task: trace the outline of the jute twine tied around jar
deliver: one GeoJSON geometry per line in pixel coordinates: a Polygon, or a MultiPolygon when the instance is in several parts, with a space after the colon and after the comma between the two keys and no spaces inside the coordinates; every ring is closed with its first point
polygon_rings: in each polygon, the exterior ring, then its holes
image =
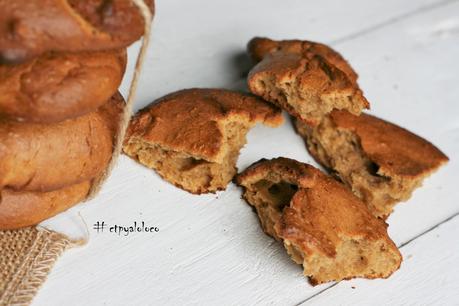
{"type": "MultiPolygon", "coordinates": [[[[0,231],[0,306],[12,305],[19,306],[30,304],[39,289],[46,279],[56,261],[64,251],[72,247],[84,244],[82,240],[74,241],[64,235],[39,227],[29,227],[24,229],[0,231]]],[[[137,89],[142,66],[149,43],[152,19],[152,13],[143,0],[131,0],[137,6],[143,17],[145,28],[141,47],[136,62],[135,68],[130,86],[125,108],[120,121],[111,161],[107,169],[101,178],[95,181],[87,199],[93,198],[99,191],[111,172],[121,152],[123,141],[132,113],[132,109],[137,89]]]]}

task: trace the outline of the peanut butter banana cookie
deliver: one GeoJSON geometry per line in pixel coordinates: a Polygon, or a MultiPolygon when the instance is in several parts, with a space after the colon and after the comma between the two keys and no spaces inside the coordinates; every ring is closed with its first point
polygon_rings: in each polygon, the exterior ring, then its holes
{"type": "Polygon", "coordinates": [[[373,216],[364,203],[342,184],[313,167],[287,158],[277,158],[272,160],[262,160],[256,163],[237,176],[236,182],[244,188],[244,197],[250,205],[255,207],[265,232],[283,243],[287,251],[295,262],[303,265],[305,276],[309,276],[313,285],[331,281],[338,281],[357,277],[372,278],[386,278],[399,268],[402,258],[397,248],[387,234],[387,226],[384,221],[373,216]]]}
{"type": "Polygon", "coordinates": [[[124,152],[149,168],[155,169],[160,176],[171,183],[183,189],[196,194],[212,192],[224,189],[236,173],[236,162],[241,148],[246,142],[246,134],[250,128],[259,122],[273,127],[281,124],[283,120],[280,109],[252,95],[220,89],[188,89],[167,95],[139,112],[131,121],[124,144],[124,152]]]}

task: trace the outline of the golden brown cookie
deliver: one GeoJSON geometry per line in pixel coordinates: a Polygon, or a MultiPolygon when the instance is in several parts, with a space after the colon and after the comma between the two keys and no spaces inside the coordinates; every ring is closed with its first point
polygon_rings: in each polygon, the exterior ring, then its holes
{"type": "Polygon", "coordinates": [[[278,41],[267,38],[255,37],[248,44],[247,50],[250,56],[255,63],[262,61],[267,55],[278,52],[286,54],[295,54],[303,56],[301,57],[311,58],[318,55],[324,58],[334,66],[345,73],[351,81],[355,83],[357,81],[358,75],[357,74],[346,60],[336,51],[324,44],[303,40],[282,40],[278,41]]]}
{"type": "Polygon", "coordinates": [[[44,192],[22,191],[14,191],[10,189],[4,189],[0,191],[0,230],[13,229],[35,225],[64,211],[84,200],[88,194],[91,184],[89,180],[52,191],[44,192]]]}
{"type": "Polygon", "coordinates": [[[93,111],[106,102],[117,90],[121,82],[126,66],[126,50],[107,51],[72,53],[48,53],[19,65],[0,65],[0,117],[18,120],[24,122],[37,122],[48,123],[61,121],[83,115],[93,111]]]}
{"type": "Polygon", "coordinates": [[[305,275],[310,277],[311,283],[315,285],[320,283],[360,277],[371,278],[386,278],[399,268],[402,258],[397,248],[387,234],[387,226],[384,221],[373,216],[363,202],[354,195],[342,184],[309,165],[285,158],[278,158],[270,160],[263,160],[256,163],[237,176],[236,180],[238,184],[244,187],[244,197],[250,205],[255,207],[265,232],[279,240],[282,240],[287,251],[295,262],[303,265],[305,275]]]}
{"type": "Polygon", "coordinates": [[[355,116],[345,111],[334,111],[317,126],[313,128],[296,119],[296,126],[298,133],[304,137],[308,150],[315,158],[319,162],[336,173],[339,177],[358,197],[362,198],[374,215],[385,218],[392,212],[394,205],[398,202],[409,199],[414,189],[422,184],[422,180],[448,161],[448,157],[428,141],[396,125],[373,116],[366,114],[355,116]]]}
{"type": "Polygon", "coordinates": [[[128,129],[124,144],[124,152],[144,165],[157,171],[160,176],[177,186],[192,193],[205,193],[225,189],[237,171],[235,166],[240,150],[246,141],[245,135],[250,128],[259,122],[272,126],[279,126],[283,120],[279,109],[252,95],[220,89],[187,89],[170,94],[158,100],[139,112],[132,120],[128,129]]]}
{"type": "MultiPolygon", "coordinates": [[[[131,0],[17,0],[13,1],[5,0],[0,0],[0,11],[2,15],[0,22],[0,63],[17,63],[37,56],[48,51],[93,51],[124,48],[140,38],[144,31],[144,20],[138,9],[131,0]]],[[[146,0],[145,2],[154,13],[154,0],[146,0]]]]}
{"type": "Polygon", "coordinates": [[[121,113],[124,107],[124,101],[120,94],[116,94],[96,111],[83,116],[57,123],[48,124],[34,123],[22,123],[0,119],[0,189],[9,188],[16,191],[49,191],[89,180],[101,174],[106,168],[112,154],[114,141],[121,113]]]}
{"type": "Polygon", "coordinates": [[[255,60],[261,60],[250,72],[248,78],[248,84],[251,92],[279,106],[295,116],[312,125],[317,125],[322,117],[334,109],[345,109],[357,115],[365,108],[369,108],[369,103],[365,98],[357,83],[357,75],[349,64],[335,51],[325,45],[306,41],[283,41],[277,42],[266,39],[256,38],[249,43],[249,52],[255,60]]]}

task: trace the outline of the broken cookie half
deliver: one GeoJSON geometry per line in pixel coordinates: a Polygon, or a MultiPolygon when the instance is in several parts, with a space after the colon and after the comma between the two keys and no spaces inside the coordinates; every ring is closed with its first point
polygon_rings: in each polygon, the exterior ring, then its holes
{"type": "Polygon", "coordinates": [[[357,277],[374,278],[387,278],[400,267],[402,255],[387,234],[387,225],[384,221],[373,216],[362,201],[350,192],[344,185],[311,166],[286,158],[277,158],[270,160],[262,160],[254,164],[237,176],[237,183],[244,187],[244,197],[250,205],[255,207],[265,232],[284,243],[285,248],[295,262],[303,265],[305,275],[310,277],[312,285],[330,281],[338,281],[357,277]]]}
{"type": "Polygon", "coordinates": [[[357,75],[347,61],[337,52],[323,44],[307,41],[294,40],[276,41],[264,38],[254,38],[249,42],[248,51],[252,58],[258,63],[250,72],[248,78],[248,85],[251,92],[277,105],[311,125],[318,125],[322,117],[335,109],[344,109],[356,115],[360,114],[362,110],[369,107],[369,103],[364,96],[357,83],[357,75]]]}
{"type": "Polygon", "coordinates": [[[224,189],[237,172],[236,163],[240,150],[246,142],[246,134],[251,127],[260,122],[272,127],[279,126],[283,121],[280,109],[252,95],[220,89],[187,89],[167,95],[139,112],[132,120],[129,126],[124,144],[124,152],[144,165],[157,171],[160,176],[176,186],[195,194],[213,192],[224,189]]]}
{"type": "Polygon", "coordinates": [[[355,116],[345,111],[334,111],[328,116],[316,127],[312,127],[298,119],[295,120],[296,130],[304,138],[308,150],[318,162],[333,172],[359,197],[367,204],[371,212],[376,216],[386,218],[392,211],[396,203],[409,199],[414,189],[420,186],[424,179],[448,161],[448,157],[432,144],[426,140],[396,125],[373,116],[366,114],[355,116]]]}

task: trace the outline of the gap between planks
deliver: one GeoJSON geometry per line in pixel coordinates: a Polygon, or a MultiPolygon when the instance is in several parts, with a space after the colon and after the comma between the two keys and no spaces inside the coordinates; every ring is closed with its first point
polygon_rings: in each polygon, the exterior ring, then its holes
{"type": "MultiPolygon", "coordinates": [[[[428,233],[436,229],[442,225],[451,221],[457,217],[459,216],[459,211],[458,211],[451,216],[443,220],[437,224],[424,231],[405,242],[399,245],[398,248],[400,249],[406,246],[428,233]]],[[[304,305],[304,304],[309,302],[321,294],[331,289],[340,283],[336,282],[328,287],[316,293],[304,300],[294,305],[297,306],[304,305]]]]}
{"type": "Polygon", "coordinates": [[[328,43],[331,45],[335,45],[343,43],[357,38],[398,22],[407,18],[410,18],[426,12],[458,2],[458,0],[446,0],[442,1],[428,5],[419,7],[411,11],[395,16],[391,17],[386,20],[356,32],[344,36],[344,37],[336,39],[328,43]]]}
{"type": "MultiPolygon", "coordinates": [[[[389,18],[379,23],[375,24],[356,32],[349,34],[337,39],[331,41],[326,44],[333,46],[341,44],[345,42],[350,41],[383,28],[391,25],[405,19],[409,18],[414,17],[420,14],[458,2],[459,0],[445,0],[432,4],[424,6],[419,7],[411,11],[400,14],[389,18]]],[[[243,77],[237,81],[236,84],[242,81],[243,83],[246,79],[246,77],[243,77]]]]}

